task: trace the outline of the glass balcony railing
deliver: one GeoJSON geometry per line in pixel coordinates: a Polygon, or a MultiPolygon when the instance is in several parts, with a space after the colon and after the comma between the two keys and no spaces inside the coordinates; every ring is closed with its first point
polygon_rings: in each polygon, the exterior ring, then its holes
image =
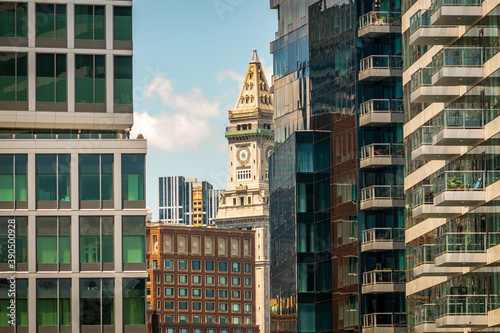
{"type": "Polygon", "coordinates": [[[410,142],[411,144],[411,149],[412,151],[424,145],[432,145],[433,127],[431,126],[423,126],[419,128],[415,131],[415,132],[411,134],[410,142]]]}
{"type": "Polygon", "coordinates": [[[500,171],[445,171],[434,178],[433,183],[435,191],[435,196],[445,191],[471,191],[484,190],[486,186],[488,186],[500,179],[500,171]]]}
{"type": "Polygon", "coordinates": [[[407,325],[406,313],[372,313],[370,314],[365,314],[363,317],[363,328],[378,327],[403,327],[407,325]]]}
{"type": "Polygon", "coordinates": [[[0,133],[0,140],[4,139],[5,140],[31,140],[35,139],[41,140],[45,139],[60,140],[86,140],[90,139],[95,140],[109,140],[113,139],[115,140],[130,139],[130,133],[24,133],[12,134],[0,133]]]}
{"type": "Polygon", "coordinates": [[[435,259],[435,244],[423,244],[413,250],[414,267],[415,267],[426,264],[433,264],[435,259]]]}
{"type": "Polygon", "coordinates": [[[364,230],[362,233],[362,243],[379,242],[386,242],[399,241],[404,242],[404,228],[371,228],[373,229],[364,230]]]}
{"type": "Polygon", "coordinates": [[[374,270],[367,272],[363,273],[363,285],[387,284],[405,283],[405,270],[374,270]]]}
{"type": "Polygon", "coordinates": [[[432,84],[433,67],[426,67],[418,70],[411,76],[411,92],[413,92],[417,89],[422,86],[431,86],[432,84]]]}
{"type": "Polygon", "coordinates": [[[440,132],[444,129],[481,129],[485,127],[483,126],[496,118],[500,115],[500,109],[490,109],[486,110],[482,109],[445,109],[433,118],[432,122],[434,130],[434,135],[440,132]]]}
{"type": "Polygon", "coordinates": [[[415,32],[422,27],[431,27],[431,24],[430,19],[431,15],[430,10],[426,10],[424,11],[418,11],[411,17],[410,18],[410,35],[411,35],[415,32]]]}
{"type": "Polygon", "coordinates": [[[372,69],[402,69],[403,62],[402,60],[402,56],[388,55],[373,55],[362,59],[360,63],[360,70],[361,72],[372,69]]]}
{"type": "Polygon", "coordinates": [[[433,58],[432,65],[433,63],[433,72],[435,73],[444,67],[480,67],[500,51],[500,48],[496,47],[488,47],[484,48],[478,47],[445,47],[436,54],[433,58]]]}
{"type": "Polygon", "coordinates": [[[404,144],[400,143],[396,143],[392,144],[390,143],[374,143],[361,148],[361,159],[371,158],[372,157],[393,156],[404,157],[404,144]]]}
{"type": "Polygon", "coordinates": [[[395,26],[401,25],[401,12],[374,11],[368,13],[361,16],[359,20],[360,29],[367,26],[376,25],[397,25],[395,26]]]}
{"type": "Polygon", "coordinates": [[[415,307],[415,326],[419,325],[431,323],[435,323],[436,321],[437,308],[435,303],[430,303],[428,304],[423,304],[419,306],[415,307]]]}
{"type": "Polygon", "coordinates": [[[435,250],[436,256],[439,256],[446,253],[483,253],[486,251],[487,247],[486,243],[487,239],[487,233],[451,233],[451,232],[437,237],[435,242],[436,246],[435,250]]]}
{"type": "Polygon", "coordinates": [[[395,185],[374,185],[361,189],[361,200],[364,201],[364,200],[379,199],[399,198],[404,199],[403,193],[404,195],[403,186],[395,185]]]}
{"type": "Polygon", "coordinates": [[[434,193],[433,186],[431,185],[423,185],[414,189],[411,195],[411,207],[414,208],[424,204],[433,204],[434,193]]]}
{"type": "Polygon", "coordinates": [[[436,300],[437,316],[435,317],[439,318],[445,316],[452,316],[475,315],[487,315],[488,307],[488,295],[449,295],[440,298],[436,300]]]}
{"type": "Polygon", "coordinates": [[[399,99],[393,99],[395,100],[387,99],[374,99],[366,101],[360,104],[360,114],[363,115],[371,113],[395,112],[404,113],[403,106],[403,100],[399,99]]]}
{"type": "Polygon", "coordinates": [[[431,12],[433,13],[440,8],[444,6],[481,6],[483,0],[431,0],[431,12]]]}

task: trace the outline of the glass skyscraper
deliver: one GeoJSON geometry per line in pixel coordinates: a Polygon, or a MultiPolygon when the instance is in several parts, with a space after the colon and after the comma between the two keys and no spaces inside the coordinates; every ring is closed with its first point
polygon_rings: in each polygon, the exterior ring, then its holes
{"type": "Polygon", "coordinates": [[[145,332],[145,281],[147,276],[145,261],[145,169],[146,139],[129,139],[129,132],[133,123],[132,74],[132,1],[60,1],[56,3],[29,0],[0,2],[0,314],[0,332],[145,332]],[[15,300],[15,325],[9,324],[8,306],[15,300]],[[15,276],[17,294],[11,295],[8,277],[15,276]]]}

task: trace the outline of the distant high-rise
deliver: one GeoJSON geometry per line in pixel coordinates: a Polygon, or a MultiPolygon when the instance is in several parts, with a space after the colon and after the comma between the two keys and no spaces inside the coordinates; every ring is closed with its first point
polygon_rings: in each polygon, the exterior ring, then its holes
{"type": "Polygon", "coordinates": [[[146,332],[145,286],[147,274],[145,260],[145,170],[146,140],[128,138],[133,123],[132,40],[132,1],[41,1],[0,1],[0,284],[0,332],[146,332]],[[12,301],[7,280],[13,274],[16,279],[16,324],[9,327],[6,307],[12,301]],[[15,268],[9,264],[12,241],[7,238],[10,225],[15,225],[15,268]]]}
{"type": "Polygon", "coordinates": [[[219,201],[219,197],[223,190],[213,189],[213,185],[206,181],[199,181],[195,178],[186,178],[182,176],[170,176],[168,177],[159,177],[159,221],[169,223],[179,223],[191,226],[205,226],[212,225],[217,213],[219,201]]]}

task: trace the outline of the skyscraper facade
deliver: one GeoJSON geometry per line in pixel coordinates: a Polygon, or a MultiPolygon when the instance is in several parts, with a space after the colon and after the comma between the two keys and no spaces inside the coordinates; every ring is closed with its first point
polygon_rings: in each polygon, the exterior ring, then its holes
{"type": "Polygon", "coordinates": [[[144,244],[146,211],[144,186],[146,139],[129,139],[129,132],[133,123],[132,74],[132,1],[59,1],[55,3],[28,0],[0,2],[0,244],[0,305],[1,309],[0,328],[1,332],[145,332],[145,287],[146,273],[144,244]],[[9,303],[15,305],[13,326],[7,315],[9,303]],[[16,295],[10,294],[11,284],[7,279],[13,276],[16,282],[16,295]]]}
{"type": "Polygon", "coordinates": [[[499,1],[404,1],[402,21],[404,45],[404,71],[403,76],[405,115],[404,133],[406,152],[406,169],[404,185],[406,193],[406,215],[407,283],[406,288],[409,328],[410,332],[444,332],[498,331],[499,320],[498,285],[500,277],[498,268],[499,252],[499,184],[498,180],[499,158],[498,78],[500,71],[498,24],[499,1]]]}

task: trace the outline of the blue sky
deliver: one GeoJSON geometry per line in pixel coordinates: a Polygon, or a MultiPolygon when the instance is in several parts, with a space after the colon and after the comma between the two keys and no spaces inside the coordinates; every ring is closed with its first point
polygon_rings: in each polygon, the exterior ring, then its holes
{"type": "Polygon", "coordinates": [[[217,188],[225,188],[227,180],[227,142],[224,136],[225,126],[229,124],[226,112],[234,107],[242,80],[252,55],[253,48],[257,50],[267,76],[271,77],[272,61],[269,45],[277,28],[277,11],[269,9],[269,0],[202,0],[186,1],[164,0],[134,0],[134,83],[135,123],[132,134],[142,133],[148,140],[148,152],[146,178],[147,194],[147,205],[152,209],[154,220],[158,217],[158,176],[181,175],[209,181],[217,188]]]}

